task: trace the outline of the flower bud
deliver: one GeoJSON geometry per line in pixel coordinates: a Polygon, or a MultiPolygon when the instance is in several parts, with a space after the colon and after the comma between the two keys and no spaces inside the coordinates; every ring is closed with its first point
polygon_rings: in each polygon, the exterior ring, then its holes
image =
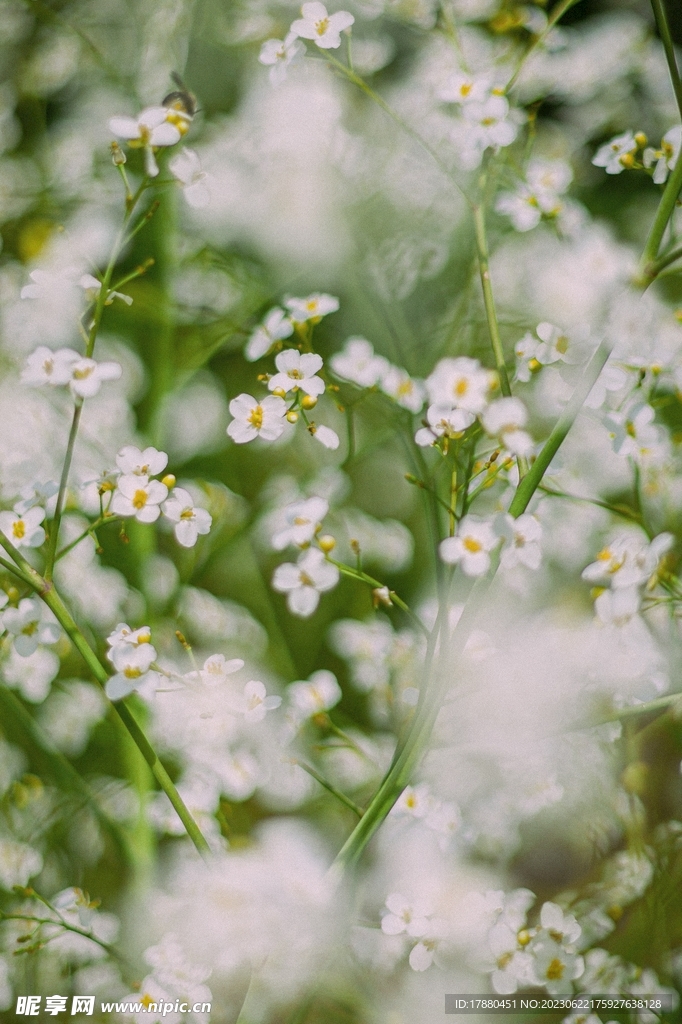
{"type": "Polygon", "coordinates": [[[273,395],[281,398],[285,398],[286,396],[286,391],[282,388],[275,388],[272,392],[273,395]]]}
{"type": "Polygon", "coordinates": [[[124,165],[127,161],[126,155],[116,141],[112,141],[111,145],[112,161],[115,166],[119,166],[124,165]]]}
{"type": "Polygon", "coordinates": [[[311,410],[316,406],[317,402],[317,398],[313,396],[309,395],[305,395],[302,400],[301,403],[302,408],[306,410],[311,410]]]}
{"type": "Polygon", "coordinates": [[[170,490],[175,486],[176,482],[176,477],[172,474],[168,474],[163,477],[161,482],[170,490]]]}
{"type": "Polygon", "coordinates": [[[318,544],[322,551],[328,554],[336,547],[336,539],[330,535],[326,534],[318,537],[318,544]]]}
{"type": "Polygon", "coordinates": [[[374,607],[377,608],[381,605],[387,607],[391,607],[393,603],[390,596],[390,592],[387,586],[372,589],[372,598],[374,607]]]}
{"type": "Polygon", "coordinates": [[[286,414],[286,418],[288,422],[294,424],[298,421],[299,415],[295,410],[289,410],[286,414]]]}
{"type": "Polygon", "coordinates": [[[643,132],[637,132],[634,137],[637,144],[641,149],[646,146],[648,140],[647,135],[643,132]]]}

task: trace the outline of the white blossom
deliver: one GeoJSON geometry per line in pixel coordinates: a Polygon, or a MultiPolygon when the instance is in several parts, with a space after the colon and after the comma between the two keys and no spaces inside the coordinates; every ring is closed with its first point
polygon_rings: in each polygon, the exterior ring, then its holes
{"type": "Polygon", "coordinates": [[[161,106],[144,108],[137,118],[117,116],[110,119],[109,127],[113,134],[128,141],[131,148],[144,148],[146,173],[151,177],[158,176],[159,170],[154,154],[155,149],[174,145],[180,141],[182,133],[177,126],[168,122],[168,108],[161,106]]]}
{"type": "Polygon", "coordinates": [[[500,441],[501,445],[515,455],[522,456],[527,456],[532,452],[533,442],[527,432],[522,429],[526,424],[528,416],[526,408],[521,400],[515,397],[504,397],[494,401],[486,408],[481,417],[482,424],[487,433],[500,441]]]}
{"type": "Polygon", "coordinates": [[[657,184],[663,184],[667,180],[669,172],[675,168],[682,145],[682,127],[678,125],[668,131],[663,137],[660,149],[656,150],[650,147],[644,150],[643,161],[645,167],[651,167],[655,163],[653,181],[657,184]]]}
{"type": "Polygon", "coordinates": [[[294,349],[290,349],[277,354],[275,362],[278,372],[269,379],[268,386],[271,391],[280,390],[286,393],[300,390],[310,396],[317,397],[323,393],[325,389],[324,381],[316,375],[323,365],[322,357],[314,353],[301,353],[294,349]]]}
{"type": "Polygon", "coordinates": [[[441,559],[449,564],[460,564],[463,572],[468,576],[479,576],[484,574],[490,566],[490,553],[499,542],[499,538],[490,522],[473,515],[467,515],[460,522],[455,536],[447,538],[440,543],[439,550],[441,559]]]}
{"type": "Polygon", "coordinates": [[[607,174],[620,174],[629,164],[630,160],[638,147],[633,133],[629,131],[622,135],[615,137],[607,143],[600,147],[592,161],[595,166],[604,168],[607,174]]]}
{"type": "Polygon", "coordinates": [[[113,513],[126,517],[134,516],[139,522],[151,523],[157,520],[161,512],[160,505],[168,497],[168,489],[165,484],[155,480],[149,480],[144,476],[130,475],[121,475],[118,480],[116,490],[112,498],[110,509],[113,513]]]}
{"type": "Polygon", "coordinates": [[[283,40],[277,39],[269,39],[262,44],[259,56],[260,63],[270,67],[269,76],[272,85],[279,85],[285,80],[287,68],[305,53],[305,47],[295,32],[290,31],[283,40]]]}
{"type": "Polygon", "coordinates": [[[184,148],[169,161],[169,169],[176,179],[181,183],[184,196],[190,206],[197,208],[203,208],[209,203],[210,195],[206,182],[208,178],[207,173],[202,170],[200,158],[196,152],[189,148],[184,148]]]}
{"type": "Polygon", "coordinates": [[[282,550],[291,544],[301,547],[309,545],[313,540],[329,510],[329,504],[325,499],[314,496],[308,499],[287,505],[282,511],[283,528],[279,529],[272,537],[271,543],[274,550],[282,550]]]}
{"type": "Polygon", "coordinates": [[[325,293],[314,293],[305,298],[292,297],[285,300],[285,304],[289,311],[291,319],[296,323],[304,323],[308,321],[318,322],[322,317],[338,310],[340,301],[335,297],[325,293]]]}
{"type": "Polygon", "coordinates": [[[178,543],[187,548],[192,547],[196,544],[199,535],[209,534],[212,522],[212,518],[208,511],[200,507],[195,506],[191,495],[183,488],[175,487],[162,506],[163,513],[171,522],[175,523],[174,532],[178,543]]]}
{"type": "Polygon", "coordinates": [[[23,383],[31,387],[38,387],[48,383],[54,386],[67,385],[72,377],[72,366],[81,359],[77,352],[68,348],[60,349],[56,351],[40,345],[27,359],[25,368],[22,370],[21,379],[23,383]]]}
{"type": "Polygon", "coordinates": [[[45,510],[37,506],[33,506],[23,512],[0,511],[0,530],[12,543],[16,548],[27,547],[39,547],[45,542],[45,530],[41,524],[45,517],[45,510]]]}
{"type": "Polygon", "coordinates": [[[116,465],[122,474],[148,477],[157,475],[164,470],[168,462],[167,454],[151,446],[141,450],[133,445],[127,445],[120,449],[116,457],[116,465]]]}
{"type": "Polygon", "coordinates": [[[330,15],[324,5],[317,0],[303,4],[301,10],[303,17],[293,22],[289,31],[297,36],[314,41],[318,47],[325,49],[339,48],[341,42],[340,33],[351,27],[356,19],[347,11],[340,11],[330,15]]]}
{"type": "Polygon", "coordinates": [[[120,379],[122,373],[122,369],[119,363],[111,361],[99,363],[93,359],[84,357],[78,359],[70,364],[70,375],[69,386],[74,395],[81,398],[92,397],[98,393],[103,382],[120,379]]]}
{"type": "Polygon", "coordinates": [[[280,307],[276,307],[269,311],[261,325],[251,335],[245,349],[245,358],[252,362],[257,360],[267,353],[272,346],[279,340],[286,339],[292,335],[294,328],[291,320],[280,307]]]}
{"type": "Polygon", "coordinates": [[[52,644],[57,642],[62,634],[61,628],[56,621],[45,617],[44,605],[36,598],[23,598],[16,608],[7,608],[0,617],[3,627],[14,639],[14,647],[18,654],[25,658],[31,655],[37,650],[39,644],[52,644]]]}
{"type": "Polygon", "coordinates": [[[290,684],[287,688],[287,697],[296,716],[302,719],[308,718],[316,714],[330,710],[338,703],[342,696],[342,692],[334,675],[329,670],[318,670],[311,675],[308,681],[298,681],[290,684]]]}
{"type": "Polygon", "coordinates": [[[339,579],[339,570],[325,559],[323,552],[316,548],[310,548],[299,556],[297,563],[285,563],[277,567],[271,583],[276,591],[287,594],[287,606],[292,613],[302,617],[310,616],[317,609],[320,594],[336,586],[339,579]]]}
{"type": "Polygon", "coordinates": [[[268,396],[260,401],[247,394],[242,393],[230,402],[229,411],[234,418],[227,428],[228,435],[237,443],[246,443],[258,437],[268,440],[276,440],[283,433],[286,421],[284,417],[288,409],[283,399],[277,396],[268,396]]]}

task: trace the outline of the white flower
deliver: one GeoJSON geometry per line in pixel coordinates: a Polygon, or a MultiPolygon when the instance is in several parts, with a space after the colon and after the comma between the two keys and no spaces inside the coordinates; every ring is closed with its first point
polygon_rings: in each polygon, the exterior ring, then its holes
{"type": "Polygon", "coordinates": [[[347,11],[340,11],[329,15],[325,6],[317,0],[302,4],[301,12],[304,17],[293,22],[291,26],[290,32],[303,38],[313,40],[318,47],[326,49],[336,48],[340,47],[340,32],[351,27],[356,19],[347,11]]]}
{"type": "Polygon", "coordinates": [[[110,651],[108,656],[117,670],[116,674],[109,679],[105,687],[105,692],[108,698],[113,701],[120,700],[141,686],[156,674],[148,672],[156,657],[156,650],[151,644],[143,643],[136,646],[129,644],[123,644],[113,647],[110,651]]]}
{"type": "Polygon", "coordinates": [[[38,269],[30,272],[29,277],[33,283],[23,286],[20,293],[22,299],[28,298],[51,301],[56,299],[67,289],[74,287],[74,276],[77,271],[72,267],[68,267],[57,273],[38,269]]]}
{"type": "Polygon", "coordinates": [[[427,933],[413,948],[409,957],[409,964],[414,971],[421,972],[426,970],[432,965],[439,942],[447,936],[449,929],[447,921],[443,919],[434,918],[429,920],[427,933]]]}
{"type": "Polygon", "coordinates": [[[517,359],[516,379],[522,382],[528,382],[531,378],[531,370],[534,365],[536,369],[540,369],[540,362],[537,355],[542,343],[530,332],[527,332],[515,345],[515,355],[517,359]]]}
{"type": "Polygon", "coordinates": [[[440,89],[436,93],[437,97],[444,102],[456,103],[463,105],[474,102],[480,103],[488,97],[491,85],[489,76],[471,76],[459,72],[451,75],[440,89]]]}
{"type": "Polygon", "coordinates": [[[457,409],[447,405],[432,405],[428,408],[426,418],[429,426],[421,428],[415,433],[415,442],[423,447],[433,444],[440,437],[455,438],[460,437],[465,430],[473,423],[475,418],[473,414],[463,409],[457,409]]]}
{"type": "Polygon", "coordinates": [[[459,523],[456,536],[444,539],[439,546],[440,557],[448,564],[460,563],[463,571],[468,576],[479,576],[484,574],[490,566],[490,552],[500,542],[490,522],[468,514],[459,523]]]}
{"type": "Polygon", "coordinates": [[[515,455],[526,456],[530,454],[533,448],[533,442],[529,435],[522,429],[527,422],[528,414],[523,402],[519,399],[514,397],[503,397],[491,403],[481,416],[482,425],[488,434],[498,439],[505,448],[515,455]]]}
{"type": "Polygon", "coordinates": [[[56,622],[43,620],[43,607],[39,599],[23,598],[16,608],[7,608],[0,618],[3,628],[14,637],[14,647],[18,654],[24,657],[28,657],[36,651],[39,644],[52,644],[58,641],[61,635],[61,629],[56,622]]]}
{"type": "Polygon", "coordinates": [[[424,402],[424,385],[421,381],[411,377],[405,369],[389,365],[381,380],[381,390],[398,404],[413,413],[421,412],[424,402]]]}
{"type": "Polygon", "coordinates": [[[659,151],[649,147],[643,153],[643,162],[645,167],[650,167],[656,162],[653,179],[656,184],[662,184],[667,180],[669,172],[675,168],[682,144],[682,127],[678,125],[669,130],[663,137],[659,151]]]}
{"type": "Polygon", "coordinates": [[[391,935],[406,934],[412,937],[420,937],[426,934],[429,924],[430,906],[424,901],[411,902],[398,893],[393,893],[386,898],[385,905],[389,912],[382,916],[381,927],[384,934],[391,935]]]}
{"type": "Polygon", "coordinates": [[[524,232],[531,230],[539,224],[542,217],[542,211],[539,205],[537,197],[533,190],[525,184],[521,184],[515,192],[504,192],[496,199],[495,210],[500,213],[509,217],[513,226],[517,231],[524,232]]]}
{"type": "Polygon", "coordinates": [[[434,801],[427,783],[422,783],[416,786],[406,786],[391,811],[392,816],[405,816],[417,819],[424,819],[434,810],[434,801]]]}
{"type": "Polygon", "coordinates": [[[268,383],[269,390],[273,391],[278,390],[285,392],[302,390],[308,395],[316,397],[322,394],[325,389],[324,381],[316,375],[323,365],[322,357],[314,353],[301,353],[293,348],[277,354],[275,364],[279,372],[271,377],[268,383]]]}
{"type": "Polygon", "coordinates": [[[658,442],[659,436],[658,428],[654,425],[655,411],[652,406],[645,403],[635,403],[627,409],[620,412],[612,412],[604,418],[604,423],[609,430],[614,452],[622,456],[636,455],[640,449],[654,445],[658,442]]]}
{"type": "Polygon", "coordinates": [[[629,131],[622,135],[615,137],[607,143],[601,146],[592,160],[593,165],[604,168],[607,174],[619,174],[631,163],[630,159],[637,150],[638,146],[633,133],[629,131]]]}
{"type": "Polygon", "coordinates": [[[149,481],[145,476],[122,475],[117,482],[117,488],[113,496],[110,508],[113,513],[126,517],[133,516],[140,522],[149,523],[156,521],[160,514],[160,504],[168,497],[168,488],[163,483],[153,480],[149,481]]]}
{"type": "Polygon", "coordinates": [[[501,565],[505,568],[510,569],[520,564],[532,569],[537,569],[541,562],[542,553],[540,543],[542,535],[542,528],[535,516],[526,513],[515,519],[508,515],[503,515],[496,525],[497,531],[505,541],[501,556],[501,565]]]}
{"type": "Polygon", "coordinates": [[[305,547],[311,543],[329,509],[328,503],[324,498],[314,497],[287,505],[281,512],[286,526],[273,535],[271,542],[272,546],[275,550],[282,550],[290,544],[294,544],[300,547],[305,547]]]}
{"type": "Polygon", "coordinates": [[[92,359],[83,357],[78,359],[70,364],[71,377],[69,383],[70,389],[75,396],[83,398],[92,397],[98,393],[104,381],[115,380],[120,378],[122,371],[121,365],[113,361],[98,363],[92,359]]]}
{"type": "Polygon", "coordinates": [[[569,333],[548,322],[541,322],[536,329],[536,333],[542,344],[538,346],[537,359],[544,365],[559,361],[574,364],[581,362],[585,354],[585,348],[589,335],[589,327],[583,326],[575,329],[569,333]]]}
{"type": "Polygon", "coordinates": [[[192,497],[184,488],[175,487],[162,507],[163,514],[175,524],[174,531],[178,543],[187,548],[192,547],[196,544],[198,536],[208,534],[212,523],[212,518],[208,511],[200,507],[195,507],[192,497]]]}
{"type": "Polygon", "coordinates": [[[168,463],[168,454],[150,446],[142,450],[133,445],[127,445],[120,449],[116,457],[116,464],[122,474],[148,477],[161,473],[168,463]]]}
{"type": "MultiPolygon", "coordinates": [[[[83,274],[79,280],[79,285],[84,291],[90,301],[96,301],[102,286],[102,282],[90,274],[83,274]]],[[[129,306],[133,303],[132,297],[123,293],[116,291],[110,291],[108,294],[104,304],[111,305],[116,297],[129,306]]]]}
{"type": "Polygon", "coordinates": [[[584,404],[591,409],[599,409],[604,403],[607,396],[607,392],[616,392],[622,389],[627,382],[628,376],[626,371],[610,363],[606,363],[584,404]]]}
{"type": "Polygon", "coordinates": [[[487,404],[490,391],[496,382],[495,375],[481,366],[478,360],[465,357],[441,359],[425,382],[431,403],[462,409],[474,414],[480,414],[487,404]]]}
{"type": "Polygon", "coordinates": [[[250,395],[242,393],[230,402],[229,411],[234,418],[227,428],[228,435],[237,443],[246,443],[259,436],[266,440],[274,440],[280,437],[284,430],[287,408],[283,399],[277,396],[268,396],[259,402],[250,395]]]}
{"type": "Polygon", "coordinates": [[[350,381],[364,388],[372,387],[378,384],[389,368],[389,362],[383,357],[375,354],[372,344],[363,337],[349,337],[346,342],[344,349],[331,357],[329,364],[333,372],[342,379],[350,381]]]}
{"type": "Polygon", "coordinates": [[[287,696],[293,709],[298,717],[305,719],[322,712],[330,710],[338,703],[342,696],[342,692],[334,675],[329,670],[318,670],[311,675],[309,681],[298,681],[291,684],[287,687],[287,696]]]}
{"type": "Polygon", "coordinates": [[[541,909],[540,921],[542,928],[548,931],[553,941],[572,946],[580,937],[582,930],[574,915],[564,913],[557,904],[550,902],[545,902],[541,909]]]}
{"type": "Polygon", "coordinates": [[[600,621],[605,625],[612,625],[621,628],[640,622],[639,613],[641,600],[639,592],[635,586],[613,590],[606,590],[595,599],[595,610],[600,621]]]}
{"type": "Polygon", "coordinates": [[[50,901],[55,909],[62,913],[71,914],[77,917],[81,928],[88,929],[92,926],[94,911],[98,905],[98,901],[91,901],[88,894],[78,887],[70,887],[56,894],[50,901]]]}
{"type": "Polygon", "coordinates": [[[584,970],[584,959],[572,951],[568,951],[563,945],[550,939],[545,939],[532,948],[534,981],[545,986],[549,993],[555,995],[571,993],[573,989],[572,982],[581,976],[584,970]]]}
{"type": "Polygon", "coordinates": [[[39,346],[27,359],[26,364],[21,374],[21,382],[31,387],[36,387],[48,384],[56,386],[69,384],[72,375],[71,367],[81,358],[76,351],[67,348],[54,351],[44,346],[39,346]]]}
{"type": "Polygon", "coordinates": [[[335,451],[339,446],[340,440],[335,431],[324,425],[317,425],[310,422],[308,429],[310,434],[327,448],[335,451]]]}
{"type": "Polygon", "coordinates": [[[510,113],[509,101],[502,95],[492,95],[481,102],[472,102],[462,106],[462,112],[467,124],[466,151],[460,155],[464,166],[471,168],[477,166],[484,151],[490,147],[497,148],[509,146],[515,139],[517,134],[517,126],[508,118],[510,113]]]}
{"type": "Polygon", "coordinates": [[[279,85],[285,80],[287,67],[294,62],[305,53],[305,47],[298,38],[295,32],[290,31],[283,40],[275,39],[270,39],[263,43],[260,51],[259,58],[260,63],[270,67],[269,76],[272,85],[279,85]]]}
{"type": "Polygon", "coordinates": [[[209,657],[204,663],[201,673],[201,678],[203,682],[209,685],[213,685],[224,682],[228,676],[238,671],[245,666],[243,659],[232,659],[228,660],[221,654],[217,654],[209,657]]]}
{"type": "Polygon", "coordinates": [[[114,631],[107,637],[107,642],[111,649],[124,645],[134,647],[151,643],[151,631],[150,627],[145,625],[134,630],[125,623],[118,623],[114,631]]]}
{"type": "Polygon", "coordinates": [[[174,176],[183,186],[183,193],[189,205],[195,208],[203,208],[209,203],[210,194],[206,183],[208,176],[201,168],[201,163],[199,157],[195,151],[185,147],[169,161],[169,169],[174,176]]]}
{"type": "Polygon", "coordinates": [[[158,984],[152,973],[142,981],[139,991],[126,996],[124,1002],[132,1009],[125,1015],[137,1024],[158,1024],[161,1020],[166,1024],[178,1024],[183,1018],[183,1014],[174,1010],[176,1000],[172,993],[158,984]],[[155,1006],[164,1007],[163,1014],[150,1012],[149,1008],[151,1004],[155,1006]],[[166,1013],[165,1006],[169,1005],[172,1009],[166,1013]]]}
{"type": "Polygon", "coordinates": [[[43,868],[43,859],[39,852],[28,845],[9,839],[0,839],[0,886],[10,892],[14,886],[26,886],[30,877],[37,875],[43,868]]]}
{"type": "Polygon", "coordinates": [[[237,700],[232,702],[233,709],[244,715],[246,721],[257,723],[264,719],[267,711],[278,708],[282,702],[282,697],[274,695],[267,696],[264,683],[253,680],[246,683],[242,696],[237,700]]]}
{"type": "Polygon", "coordinates": [[[301,554],[296,564],[285,563],[277,567],[273,576],[272,585],[277,592],[287,593],[287,606],[292,613],[302,617],[310,616],[318,606],[320,593],[333,588],[339,581],[339,570],[325,559],[323,552],[312,547],[301,554]]]}
{"type": "Polygon", "coordinates": [[[45,529],[40,525],[45,517],[45,510],[35,505],[22,514],[17,511],[12,512],[6,511],[0,512],[0,531],[17,547],[38,547],[42,545],[45,539],[45,529]]]}
{"type": "Polygon", "coordinates": [[[173,146],[180,140],[182,134],[177,126],[168,122],[168,108],[161,106],[145,108],[136,118],[116,116],[110,119],[109,126],[114,135],[127,140],[131,148],[145,148],[145,167],[147,175],[154,177],[158,175],[159,169],[154,156],[154,148],[173,146]]]}
{"type": "Polygon", "coordinates": [[[568,164],[560,160],[551,160],[537,159],[530,162],[526,174],[526,181],[520,184],[515,192],[502,193],[496,202],[496,210],[510,217],[515,228],[521,232],[530,230],[539,223],[543,215],[550,217],[559,215],[564,206],[561,196],[567,189],[572,179],[572,170],[568,164]]]}
{"type": "Polygon", "coordinates": [[[252,362],[264,356],[276,341],[287,338],[292,334],[294,329],[292,321],[281,308],[275,307],[268,313],[263,322],[252,334],[245,349],[245,358],[252,362]]]}
{"type": "Polygon", "coordinates": [[[662,556],[673,546],[674,538],[669,532],[658,535],[649,545],[642,536],[631,533],[627,533],[616,537],[597,554],[596,561],[587,566],[582,573],[582,578],[592,583],[610,583],[614,589],[627,588],[646,583],[655,571],[662,556]]]}
{"type": "Polygon", "coordinates": [[[532,958],[522,951],[518,939],[518,929],[510,927],[507,922],[500,920],[494,924],[488,933],[487,940],[491,956],[495,966],[491,976],[491,980],[494,990],[501,994],[511,994],[517,991],[519,983],[530,983],[532,975],[532,958]]]}
{"type": "Polygon", "coordinates": [[[338,310],[340,301],[336,298],[325,293],[316,293],[304,298],[293,297],[284,301],[289,311],[292,320],[296,323],[302,323],[312,320],[317,322],[324,316],[338,310]]]}

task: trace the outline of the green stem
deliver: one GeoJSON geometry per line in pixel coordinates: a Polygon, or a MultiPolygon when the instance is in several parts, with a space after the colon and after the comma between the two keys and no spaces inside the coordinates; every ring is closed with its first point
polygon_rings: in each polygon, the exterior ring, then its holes
{"type": "Polygon", "coordinates": [[[6,913],[0,910],[0,920],[14,920],[30,922],[34,923],[40,926],[46,925],[50,925],[54,927],[61,927],[68,931],[88,939],[106,951],[108,955],[120,962],[126,963],[125,958],[111,945],[99,939],[91,932],[69,924],[58,914],[58,921],[51,918],[40,918],[35,916],[12,913],[6,913]]]}
{"type": "Polygon", "coordinates": [[[77,537],[58,551],[55,557],[55,563],[62,558],[102,525],[109,523],[121,521],[122,517],[112,514],[99,517],[85,530],[77,537]]]}
{"type": "Polygon", "coordinates": [[[538,489],[547,495],[578,502],[585,502],[609,511],[641,526],[643,525],[641,516],[636,512],[624,506],[614,505],[608,502],[585,496],[576,495],[542,485],[539,485],[538,489]]]}
{"type": "MultiPolygon", "coordinates": [[[[110,675],[101,663],[50,581],[45,580],[0,531],[0,543],[29,578],[33,587],[58,620],[97,681],[105,689],[110,675]]],[[[210,852],[209,846],[147,738],[128,707],[121,701],[112,704],[150,768],[160,787],[164,790],[196,848],[202,855],[210,852]]]]}
{"type": "Polygon", "coordinates": [[[601,372],[610,354],[610,349],[605,343],[601,343],[586,366],[581,380],[575,390],[562,415],[551,432],[541,451],[527,473],[520,482],[510,505],[509,513],[515,518],[523,514],[549,466],[568,433],[601,372]]]}
{"type": "Polygon", "coordinates": [[[395,591],[391,590],[384,584],[368,575],[364,571],[350,567],[342,563],[335,560],[327,554],[327,561],[336,566],[342,574],[359,581],[364,582],[376,589],[384,589],[388,590],[390,601],[407,614],[410,619],[424,635],[428,638],[430,634],[429,631],[414,612],[409,607],[404,600],[399,597],[395,591]]]}
{"type": "Polygon", "coordinates": [[[653,279],[658,276],[661,272],[674,262],[678,260],[682,255],[682,246],[678,246],[655,260],[649,267],[649,273],[653,279]]]}
{"type": "Polygon", "coordinates": [[[682,118],[682,82],[676,60],[674,45],[663,0],[651,0],[653,10],[658,30],[663,44],[671,80],[679,111],[682,118]]]}
{"type": "Polygon", "coordinates": [[[0,558],[0,565],[10,572],[18,579],[27,584],[28,586],[33,587],[33,580],[11,563],[3,558],[0,558]]]}
{"type": "Polygon", "coordinates": [[[638,272],[633,282],[636,286],[646,290],[656,277],[656,263],[662,239],[667,226],[675,208],[682,185],[682,159],[678,159],[665,187],[641,257],[638,272]]]}
{"type": "MultiPolygon", "coordinates": [[[[83,407],[83,398],[77,398],[75,405],[60,481],[56,505],[50,531],[44,576],[47,581],[51,581],[53,574],[58,542],[60,526],[63,510],[67,486],[77,434],[83,407]]],[[[101,295],[104,286],[100,290],[101,295]]]]}
{"type": "Polygon", "coordinates": [[[545,28],[542,32],[531,44],[520,59],[512,76],[505,87],[504,92],[507,93],[512,89],[518,78],[525,64],[532,54],[544,41],[547,36],[559,20],[570,8],[576,4],[580,0],[562,0],[553,10],[545,28]]]}
{"type": "Polygon", "coordinates": [[[299,766],[342,803],[360,818],[363,816],[363,810],[348,797],[340,791],[335,788],[332,784],[312,766],[305,762],[295,759],[293,763],[299,766]]]}
{"type": "Polygon", "coordinates": [[[649,714],[668,711],[678,705],[682,708],[682,694],[676,693],[668,695],[640,704],[628,706],[598,718],[587,718],[569,726],[568,731],[576,731],[591,728],[617,721],[625,721],[639,718],[649,714]]]}
{"type": "MultiPolygon", "coordinates": [[[[483,294],[486,317],[502,394],[506,397],[511,396],[511,389],[502,345],[490,278],[489,263],[489,255],[485,223],[485,210],[483,200],[474,206],[473,211],[479,270],[483,294]]],[[[480,183],[482,194],[485,187],[485,176],[480,183]]]]}

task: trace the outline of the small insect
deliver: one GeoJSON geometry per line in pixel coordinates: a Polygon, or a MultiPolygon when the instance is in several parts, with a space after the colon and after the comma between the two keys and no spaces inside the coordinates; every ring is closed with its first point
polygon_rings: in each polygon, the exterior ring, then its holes
{"type": "Polygon", "coordinates": [[[176,110],[188,116],[190,119],[194,117],[197,111],[197,100],[194,94],[190,92],[180,75],[173,71],[171,76],[178,88],[166,95],[162,102],[162,105],[171,109],[176,110]]]}

